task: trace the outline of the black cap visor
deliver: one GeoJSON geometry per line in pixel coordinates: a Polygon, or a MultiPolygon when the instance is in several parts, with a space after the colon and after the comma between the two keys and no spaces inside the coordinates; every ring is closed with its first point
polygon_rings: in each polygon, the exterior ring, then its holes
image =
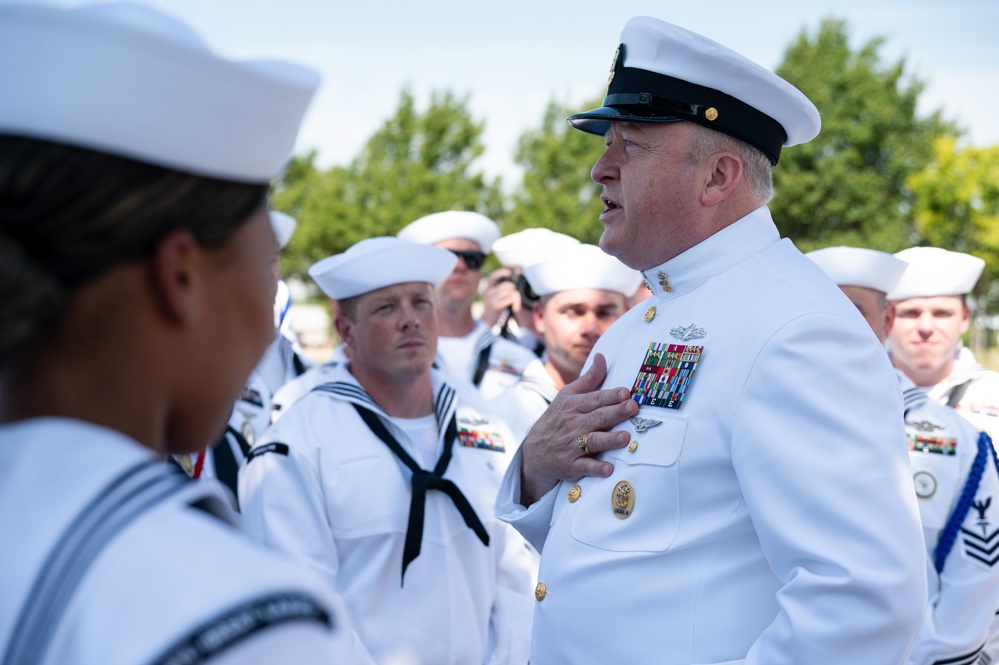
{"type": "Polygon", "coordinates": [[[567,121],[573,127],[590,133],[604,135],[613,121],[646,122],[659,123],[687,120],[733,136],[761,150],[773,164],[777,163],[781,148],[787,137],[783,128],[777,121],[742,101],[720,91],[662,74],[640,69],[623,67],[625,45],[621,45],[615,59],[614,72],[602,107],[570,116],[567,121]]]}
{"type": "Polygon", "coordinates": [[[685,119],[674,115],[660,115],[656,114],[648,115],[648,108],[636,109],[641,113],[635,113],[628,109],[609,106],[602,107],[572,115],[567,120],[572,127],[592,134],[603,135],[609,130],[611,121],[647,122],[662,123],[676,122],[685,119]]]}

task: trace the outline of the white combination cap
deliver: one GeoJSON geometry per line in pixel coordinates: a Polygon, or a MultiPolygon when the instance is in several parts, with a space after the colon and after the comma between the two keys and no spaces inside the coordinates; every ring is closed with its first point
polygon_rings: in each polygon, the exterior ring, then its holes
{"type": "Polygon", "coordinates": [[[493,253],[501,264],[506,267],[525,267],[543,260],[559,251],[581,244],[579,240],[568,235],[540,227],[530,228],[504,236],[495,242],[493,246],[493,253]]]}
{"type": "Polygon", "coordinates": [[[293,147],[301,121],[320,79],[315,71],[290,63],[270,61],[233,61],[214,54],[188,26],[149,7],[133,4],[103,4],[67,9],[44,5],[0,3],[0,133],[44,140],[90,149],[193,174],[238,182],[267,183],[281,172],[293,147]]]}
{"type": "Polygon", "coordinates": [[[894,288],[901,278],[907,267],[906,262],[888,253],[871,249],[842,246],[837,246],[817,250],[804,254],[814,262],[839,286],[856,286],[872,289],[886,294],[894,288]]]}
{"type": "Polygon", "coordinates": [[[321,260],[310,267],[308,273],[329,297],[336,299],[349,298],[392,285],[413,282],[427,282],[436,287],[450,275],[458,261],[458,257],[449,251],[430,245],[413,243],[396,237],[375,237],[360,241],[344,252],[321,260]]]}
{"type": "Polygon", "coordinates": [[[277,239],[278,244],[280,248],[286,247],[297,227],[297,220],[289,215],[278,211],[270,210],[269,212],[271,225],[277,239]]]}
{"type": "Polygon", "coordinates": [[[644,280],[641,273],[628,267],[596,246],[585,244],[577,244],[547,258],[524,268],[524,273],[534,292],[540,296],[545,296],[564,291],[583,289],[597,289],[617,292],[631,298],[644,280]]]}
{"type": "Polygon", "coordinates": [[[607,94],[602,107],[570,116],[569,123],[580,130],[602,135],[609,129],[610,121],[659,122],[691,121],[736,137],[760,149],[776,165],[782,147],[805,143],[817,135],[821,125],[819,113],[812,102],[796,88],[775,74],[721,44],[683,28],[651,17],[634,17],[625,25],[613,60],[607,94]]]}
{"type": "Polygon", "coordinates": [[[914,247],[895,253],[896,257],[907,262],[908,266],[901,279],[894,289],[888,293],[888,300],[897,301],[912,298],[967,294],[974,288],[985,266],[985,261],[975,256],[934,247],[914,247]]]}
{"type": "Polygon", "coordinates": [[[494,221],[482,214],[470,211],[443,211],[422,217],[404,227],[397,233],[398,237],[415,243],[432,244],[454,238],[465,238],[476,242],[484,253],[489,253],[493,244],[500,236],[499,227],[494,221]]]}

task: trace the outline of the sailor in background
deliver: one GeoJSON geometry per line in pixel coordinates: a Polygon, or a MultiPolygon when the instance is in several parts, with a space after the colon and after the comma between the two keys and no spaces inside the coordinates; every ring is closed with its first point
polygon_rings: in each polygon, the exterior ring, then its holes
{"type": "Polygon", "coordinates": [[[269,182],[283,169],[319,77],[311,70],[286,62],[229,60],[215,55],[188,25],[138,4],[104,4],[67,9],[41,4],[1,3],[0,16],[0,398],[0,662],[7,664],[267,663],[284,662],[317,664],[371,662],[354,641],[342,604],[312,572],[244,538],[222,488],[215,482],[194,483],[164,459],[203,447],[219,434],[243,382],[273,338],[274,263],[278,249],[266,210],[269,182]]]}
{"type": "Polygon", "coordinates": [[[970,350],[962,344],[962,335],[968,331],[971,321],[971,311],[967,301],[984,268],[986,262],[975,256],[933,247],[913,247],[895,254],[909,265],[900,282],[887,297],[896,305],[896,322],[889,336],[889,348],[893,363],[933,399],[954,408],[978,429],[988,432],[994,442],[999,436],[999,374],[980,365],[970,350]]]}
{"type": "Polygon", "coordinates": [[[489,274],[482,293],[483,308],[482,319],[496,335],[515,342],[528,349],[540,357],[544,349],[542,341],[534,328],[533,306],[537,303],[538,297],[532,290],[523,273],[525,267],[543,260],[565,249],[580,244],[578,239],[546,228],[536,227],[509,234],[498,239],[493,245],[493,252],[501,266],[489,274]]]}
{"type": "Polygon", "coordinates": [[[524,380],[495,400],[494,405],[510,426],[517,440],[521,440],[531,426],[548,407],[560,389],[578,378],[593,347],[602,334],[628,309],[628,297],[644,284],[641,274],[593,245],[576,244],[526,268],[523,274],[540,300],[533,307],[534,325],[544,346],[542,360],[545,372],[525,374],[524,380]]]}
{"type": "Polygon", "coordinates": [[[245,528],[252,537],[301,558],[324,576],[328,587],[342,595],[361,640],[379,663],[435,664],[526,663],[529,651],[532,561],[526,542],[512,529],[495,518],[492,507],[513,439],[507,426],[490,412],[474,387],[432,368],[437,342],[437,306],[434,289],[450,276],[459,257],[435,246],[411,243],[391,236],[363,240],[341,254],[319,261],[309,273],[337,305],[336,330],[348,349],[347,360],[333,369],[327,382],[298,399],[265,434],[240,470],[240,497],[245,528]]]}
{"type": "MultiPolygon", "coordinates": [[[[291,327],[288,314],[291,304],[290,292],[286,283],[280,279],[278,264],[275,260],[273,271],[278,286],[274,304],[275,338],[245,383],[235,404],[223,435],[214,445],[192,454],[176,457],[178,462],[193,479],[216,478],[230,489],[234,501],[237,493],[237,472],[253,444],[271,423],[272,401],[275,394],[284,385],[317,364],[305,356],[291,327]]],[[[283,249],[289,242],[297,225],[296,220],[286,214],[271,210],[269,214],[279,248],[283,249]]]]}
{"type": "Polygon", "coordinates": [[[927,597],[924,545],[905,443],[902,396],[886,353],[840,290],[787,240],[781,240],[766,204],[771,195],[771,171],[784,147],[807,142],[819,132],[819,112],[804,94],[774,74],[713,40],[657,19],[638,16],[624,26],[603,107],[569,117],[573,127],[599,135],[606,148],[590,174],[602,186],[601,249],[643,273],[655,294],[617,320],[600,338],[580,379],[566,386],[528,433],[505,476],[496,510],[542,551],[532,643],[532,663],[656,662],[661,665],[725,664],[770,665],[904,664],[920,629],[927,597]]]}
{"type": "MultiPolygon", "coordinates": [[[[923,528],[927,556],[928,610],[908,665],[993,662],[994,653],[982,654],[999,599],[999,551],[999,472],[991,440],[953,410],[928,398],[908,377],[898,371],[905,406],[904,415],[913,480],[923,528]]],[[[868,322],[879,341],[885,342],[895,320],[895,305],[886,301],[886,294],[895,288],[907,265],[904,261],[884,252],[853,247],[832,247],[806,253],[842,290],[868,322]]]]}
{"type": "Polygon", "coordinates": [[[473,383],[485,399],[491,400],[520,381],[525,370],[540,363],[533,354],[517,344],[493,335],[486,324],[473,316],[473,304],[477,296],[484,260],[499,236],[499,227],[486,216],[471,211],[444,211],[425,216],[407,225],[397,233],[398,237],[411,242],[433,245],[447,250],[459,258],[452,274],[437,287],[437,298],[440,332],[436,362],[443,371],[459,379],[473,383]]]}

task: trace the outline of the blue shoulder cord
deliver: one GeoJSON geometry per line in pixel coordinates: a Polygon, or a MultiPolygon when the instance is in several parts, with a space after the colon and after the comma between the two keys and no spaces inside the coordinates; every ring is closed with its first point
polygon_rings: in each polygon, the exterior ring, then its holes
{"type": "Polygon", "coordinates": [[[972,506],[974,498],[977,493],[985,467],[987,458],[991,452],[993,463],[999,474],[999,459],[988,433],[980,432],[977,442],[978,450],[966,483],[958,502],[944,529],[941,534],[934,552],[934,563],[937,574],[941,573],[947,558],[956,541],[960,528],[972,506]]]}

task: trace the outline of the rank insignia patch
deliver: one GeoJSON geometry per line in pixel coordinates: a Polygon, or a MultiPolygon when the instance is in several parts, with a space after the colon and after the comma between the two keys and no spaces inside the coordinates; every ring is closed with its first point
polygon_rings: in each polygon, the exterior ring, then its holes
{"type": "Polygon", "coordinates": [[[982,501],[976,500],[973,505],[977,513],[977,519],[973,522],[981,531],[981,535],[972,529],[962,527],[961,531],[965,548],[965,555],[982,563],[991,568],[999,561],[999,529],[989,531],[991,523],[986,514],[991,504],[991,496],[982,501]]]}
{"type": "Polygon", "coordinates": [[[703,351],[703,346],[698,346],[658,343],[652,342],[649,346],[646,356],[631,391],[632,398],[640,405],[679,409],[688,389],[695,370],[703,351]]]}
{"type": "Polygon", "coordinates": [[[459,426],[458,433],[459,444],[464,447],[485,449],[500,452],[505,452],[505,444],[501,435],[497,433],[478,429],[471,429],[464,426],[459,426]]]}
{"type": "Polygon", "coordinates": [[[950,437],[946,437],[907,433],[907,437],[910,451],[916,451],[933,454],[940,454],[950,456],[956,455],[957,439],[950,437]]]}

